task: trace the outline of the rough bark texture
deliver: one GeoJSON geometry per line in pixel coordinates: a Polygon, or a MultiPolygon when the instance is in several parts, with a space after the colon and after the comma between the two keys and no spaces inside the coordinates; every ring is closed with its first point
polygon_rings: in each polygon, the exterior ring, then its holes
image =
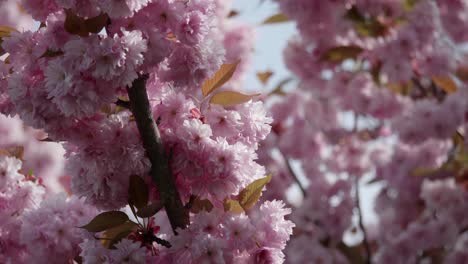
{"type": "Polygon", "coordinates": [[[165,153],[161,139],[159,130],[153,118],[146,88],[146,81],[149,76],[141,76],[133,82],[132,87],[127,87],[130,103],[130,108],[135,118],[142,141],[147,154],[151,162],[151,176],[158,189],[171,225],[175,233],[177,228],[185,228],[189,223],[189,216],[188,212],[183,205],[173,177],[169,165],[168,159],[165,153]]]}

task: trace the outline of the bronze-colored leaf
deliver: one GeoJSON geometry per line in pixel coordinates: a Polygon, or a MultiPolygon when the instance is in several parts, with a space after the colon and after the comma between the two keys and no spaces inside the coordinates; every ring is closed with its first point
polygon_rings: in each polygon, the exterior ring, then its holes
{"type": "Polygon", "coordinates": [[[239,201],[235,200],[225,200],[224,203],[224,211],[226,212],[230,212],[234,213],[239,214],[244,212],[244,210],[240,204],[239,201]]]}
{"type": "Polygon", "coordinates": [[[10,36],[12,32],[17,31],[17,30],[11,27],[5,26],[0,26],[0,38],[8,37],[10,36]]]}
{"type": "Polygon", "coordinates": [[[109,16],[107,14],[103,13],[99,15],[85,20],[84,23],[85,29],[86,27],[87,32],[92,33],[99,33],[103,28],[109,24],[110,20],[109,16]]]}
{"type": "Polygon", "coordinates": [[[458,68],[456,72],[456,76],[461,80],[466,82],[467,80],[468,82],[468,67],[465,66],[463,67],[458,68]]]}
{"type": "Polygon", "coordinates": [[[129,230],[124,230],[111,239],[106,246],[110,249],[116,248],[113,246],[118,243],[123,239],[129,237],[127,236],[134,232],[135,231],[129,230]]]}
{"type": "Polygon", "coordinates": [[[376,83],[378,85],[382,84],[381,83],[380,75],[382,66],[382,63],[380,61],[371,66],[370,73],[375,84],[376,83]]]}
{"type": "Polygon", "coordinates": [[[344,256],[348,259],[349,263],[363,264],[366,263],[366,262],[361,253],[362,244],[354,246],[349,246],[344,243],[344,242],[340,242],[336,245],[336,249],[344,256]]]}
{"type": "Polygon", "coordinates": [[[249,209],[255,205],[261,196],[263,188],[271,181],[272,176],[268,174],[268,176],[257,180],[252,183],[239,193],[239,202],[243,209],[247,211],[249,209]]]}
{"type": "Polygon", "coordinates": [[[321,57],[321,59],[326,61],[338,63],[343,61],[347,59],[354,59],[358,57],[358,56],[363,50],[361,47],[353,45],[349,45],[351,46],[340,46],[334,47],[325,52],[321,57]]]}
{"type": "Polygon", "coordinates": [[[166,39],[170,41],[175,42],[177,41],[177,38],[174,33],[171,32],[167,34],[166,39]]]}
{"type": "Polygon", "coordinates": [[[133,204],[137,209],[140,209],[146,206],[148,202],[149,196],[148,188],[144,180],[140,177],[136,175],[132,175],[130,178],[128,194],[129,196],[129,203],[133,204]]]}
{"type": "Polygon", "coordinates": [[[239,15],[239,12],[235,10],[231,10],[228,14],[227,17],[230,18],[235,17],[239,15]]]}
{"type": "Polygon", "coordinates": [[[5,26],[0,26],[0,56],[4,54],[5,52],[6,51],[2,48],[3,38],[8,37],[10,36],[13,31],[17,31],[17,30],[11,27],[5,26]]]}
{"type": "Polygon", "coordinates": [[[285,85],[293,80],[293,78],[286,78],[280,81],[269,95],[283,95],[287,94],[283,91],[284,84],[285,85]]]}
{"type": "Polygon", "coordinates": [[[107,211],[109,212],[105,212],[98,215],[87,224],[79,228],[82,228],[90,232],[101,232],[114,227],[124,224],[125,222],[129,220],[127,215],[123,212],[119,211],[107,211]]]}
{"type": "Polygon", "coordinates": [[[405,11],[407,11],[407,12],[412,10],[419,0],[403,0],[403,6],[405,11]]]}
{"type": "Polygon", "coordinates": [[[110,248],[115,244],[119,242],[122,239],[126,237],[131,233],[136,231],[138,227],[136,223],[129,221],[126,222],[120,225],[107,230],[101,234],[101,238],[103,238],[104,239],[100,241],[106,248],[110,248]]]}
{"type": "Polygon", "coordinates": [[[24,147],[22,146],[15,146],[17,147],[12,147],[0,149],[0,156],[5,156],[14,157],[20,160],[24,160],[24,147]]]}
{"type": "Polygon", "coordinates": [[[154,215],[161,210],[164,206],[163,202],[159,201],[152,203],[143,207],[139,209],[138,210],[136,214],[139,217],[144,218],[148,218],[154,215]]]}
{"type": "Polygon", "coordinates": [[[362,15],[358,9],[353,5],[346,13],[344,17],[352,22],[356,31],[360,36],[367,37],[375,37],[384,36],[387,32],[387,27],[383,24],[375,17],[362,15]]]}
{"type": "Polygon", "coordinates": [[[457,89],[457,85],[453,79],[449,76],[435,76],[431,78],[432,80],[437,86],[448,94],[450,94],[456,92],[458,88],[457,89]]]}
{"type": "Polygon", "coordinates": [[[400,83],[388,83],[386,86],[387,88],[395,93],[403,95],[409,95],[413,88],[413,86],[412,82],[404,82],[400,83]]]}
{"type": "Polygon", "coordinates": [[[273,72],[271,71],[266,71],[262,72],[259,72],[256,74],[258,79],[259,79],[260,82],[265,85],[273,75],[273,72]]]}
{"type": "Polygon", "coordinates": [[[211,212],[211,211],[213,208],[213,204],[207,199],[201,199],[197,197],[193,200],[192,205],[190,208],[190,210],[191,212],[196,214],[201,212],[202,211],[211,212]]]}
{"type": "Polygon", "coordinates": [[[248,95],[233,91],[225,91],[218,93],[211,97],[210,102],[212,104],[216,104],[224,106],[232,106],[240,104],[247,102],[256,96],[257,96],[261,95],[259,94],[248,95]]]}
{"type": "Polygon", "coordinates": [[[204,96],[206,96],[212,92],[226,83],[233,75],[237,67],[240,62],[240,60],[238,60],[238,61],[232,64],[223,64],[220,68],[215,74],[212,78],[205,80],[202,86],[202,92],[204,96]]]}
{"type": "Polygon", "coordinates": [[[59,56],[61,56],[65,53],[64,52],[59,50],[58,51],[50,50],[52,49],[48,49],[44,52],[45,53],[41,55],[40,58],[51,58],[59,56]]]}
{"type": "Polygon", "coordinates": [[[269,17],[262,22],[262,24],[270,24],[281,23],[288,22],[289,20],[289,18],[283,14],[282,13],[278,13],[278,14],[273,15],[269,17]]]}

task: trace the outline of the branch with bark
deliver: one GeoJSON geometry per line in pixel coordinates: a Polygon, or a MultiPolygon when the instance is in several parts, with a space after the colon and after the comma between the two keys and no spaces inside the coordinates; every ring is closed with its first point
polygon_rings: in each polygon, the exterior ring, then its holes
{"type": "Polygon", "coordinates": [[[185,228],[189,223],[189,213],[184,207],[182,202],[169,166],[169,161],[165,153],[159,130],[153,118],[151,108],[148,97],[146,87],[146,82],[149,75],[142,75],[132,83],[132,87],[127,87],[128,96],[129,96],[130,109],[134,116],[142,141],[148,157],[151,162],[151,175],[152,179],[156,185],[167,214],[174,233],[177,235],[176,228],[185,228]]]}

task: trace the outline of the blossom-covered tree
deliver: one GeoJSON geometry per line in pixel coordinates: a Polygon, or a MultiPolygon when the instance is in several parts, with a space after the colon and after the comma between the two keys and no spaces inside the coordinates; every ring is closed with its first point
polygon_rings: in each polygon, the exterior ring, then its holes
{"type": "Polygon", "coordinates": [[[465,249],[468,223],[468,196],[466,181],[466,128],[468,112],[466,53],[468,6],[467,1],[421,0],[412,1],[388,0],[361,0],[331,1],[309,0],[282,0],[277,2],[282,12],[269,21],[277,22],[289,19],[295,23],[298,33],[289,43],[283,53],[285,63],[297,79],[297,89],[287,93],[279,89],[274,90],[271,98],[272,132],[260,149],[260,160],[274,176],[266,197],[285,199],[284,186],[296,182],[302,187],[304,198],[299,206],[293,210],[292,219],[296,225],[294,234],[286,250],[286,263],[468,263],[468,256],[465,249]],[[366,215],[362,211],[362,191],[368,184],[379,190],[374,202],[375,222],[365,221],[366,215]],[[354,242],[346,239],[354,233],[354,242]],[[299,163],[299,167],[292,166],[294,161],[299,163]],[[301,173],[307,180],[301,179],[301,173]]]}
{"type": "MultiPolygon", "coordinates": [[[[251,94],[242,88],[254,45],[254,28],[231,20],[230,0],[0,0],[0,236],[0,263],[385,263],[468,263],[468,199],[467,182],[468,66],[465,62],[468,20],[468,3],[463,0],[276,0],[281,12],[264,23],[294,22],[298,31],[283,52],[285,63],[294,76],[279,83],[271,93],[251,94]],[[370,222],[362,208],[368,186],[379,189],[372,208],[377,218],[370,222]],[[292,202],[288,186],[297,185],[302,193],[301,201],[292,202]],[[285,83],[294,83],[298,88],[284,91],[285,83]]],[[[270,74],[259,74],[265,84],[270,74]]]]}
{"type": "Polygon", "coordinates": [[[0,160],[2,224],[0,228],[0,262],[5,263],[167,263],[281,263],[284,259],[283,250],[292,233],[293,223],[285,218],[290,212],[280,200],[257,202],[265,186],[272,177],[257,161],[257,149],[270,131],[272,122],[262,102],[247,94],[241,93],[242,73],[245,69],[251,52],[250,28],[228,22],[229,4],[224,1],[136,0],[114,1],[25,0],[0,2],[6,8],[18,8],[22,15],[30,14],[40,25],[37,30],[29,30],[10,21],[0,27],[3,59],[0,63],[0,112],[15,118],[4,117],[6,131],[0,130],[2,147],[0,160]],[[56,178],[46,162],[34,161],[45,154],[33,152],[47,144],[55,144],[66,158],[64,170],[56,178]],[[23,121],[33,143],[18,138],[23,129],[18,117],[23,121]],[[62,188],[69,194],[56,194],[62,188]],[[54,191],[52,182],[59,186],[54,191]]]}

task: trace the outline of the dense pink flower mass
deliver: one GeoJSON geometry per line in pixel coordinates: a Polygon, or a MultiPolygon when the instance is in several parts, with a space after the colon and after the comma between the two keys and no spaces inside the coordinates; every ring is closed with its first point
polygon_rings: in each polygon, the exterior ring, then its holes
{"type": "Polygon", "coordinates": [[[468,227],[468,72],[466,42],[468,38],[468,2],[461,0],[280,0],[276,1],[281,13],[272,19],[294,21],[297,31],[283,52],[284,62],[294,76],[261,97],[246,94],[243,84],[255,44],[255,28],[232,19],[231,0],[0,0],[0,225],[0,263],[268,263],[467,263],[468,227]],[[281,90],[292,79],[297,89],[281,90]],[[288,187],[299,187],[301,198],[295,193],[288,187]],[[375,190],[375,196],[366,195],[369,189],[375,190]]]}
{"type": "MultiPolygon", "coordinates": [[[[347,1],[285,0],[277,2],[282,13],[295,23],[298,33],[289,42],[283,53],[285,63],[298,80],[298,89],[286,94],[280,93],[269,100],[273,119],[272,132],[259,150],[260,163],[281,176],[273,178],[272,186],[289,186],[297,176],[303,188],[304,197],[291,216],[296,225],[295,232],[285,251],[287,263],[467,263],[468,257],[459,250],[466,242],[467,220],[466,149],[466,129],[468,106],[466,68],[466,37],[468,6],[467,1],[428,1],[351,0],[347,1]],[[373,204],[374,219],[369,219],[369,212],[362,212],[362,204],[373,204]],[[377,189],[375,201],[366,194],[367,189],[377,189]]],[[[286,198],[284,190],[274,187],[267,190],[267,197],[286,198]]]]}
{"type": "MultiPolygon", "coordinates": [[[[0,62],[0,111],[14,118],[0,116],[0,176],[1,199],[0,258],[1,263],[70,263],[74,261],[85,263],[283,263],[286,244],[292,234],[294,224],[286,218],[291,212],[281,200],[256,202],[270,178],[264,167],[258,163],[257,149],[270,132],[272,120],[262,101],[248,100],[229,105],[212,103],[212,95],[221,91],[241,91],[242,75],[246,71],[253,44],[250,38],[253,28],[226,20],[229,8],[225,1],[204,0],[190,1],[168,0],[83,1],[71,0],[23,0],[17,6],[41,23],[38,30],[28,30],[11,23],[2,28],[0,53],[8,58],[0,62]],[[165,185],[154,173],[156,163],[145,139],[144,125],[139,118],[132,93],[143,79],[149,102],[148,113],[155,121],[167,171],[175,186],[165,185]],[[206,94],[200,87],[225,65],[233,65],[242,60],[231,82],[212,94],[206,94]],[[189,219],[182,225],[176,225],[167,196],[169,192],[173,201],[179,199],[184,207],[178,209],[181,217],[186,213],[189,219]],[[65,156],[65,166],[54,168],[51,164],[63,162],[51,154],[54,150],[50,144],[60,149],[59,157],[65,156]],[[24,152],[15,156],[10,147],[24,146],[24,152]],[[20,137],[19,132],[24,133],[19,118],[28,126],[27,135],[20,137]],[[153,217],[163,206],[166,210],[159,213],[153,217]]],[[[153,122],[149,116],[142,122],[153,122]]]]}

